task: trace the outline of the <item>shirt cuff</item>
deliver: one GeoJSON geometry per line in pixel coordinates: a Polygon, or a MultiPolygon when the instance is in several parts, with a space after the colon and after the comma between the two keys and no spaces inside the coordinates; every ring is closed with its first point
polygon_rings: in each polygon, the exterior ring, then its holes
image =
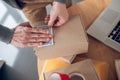
{"type": "Polygon", "coordinates": [[[66,0],[53,0],[59,2],[66,3],[66,0]]]}
{"type": "Polygon", "coordinates": [[[12,38],[14,31],[14,29],[10,29],[1,25],[0,26],[0,41],[4,42],[5,43],[9,44],[12,38]]]}

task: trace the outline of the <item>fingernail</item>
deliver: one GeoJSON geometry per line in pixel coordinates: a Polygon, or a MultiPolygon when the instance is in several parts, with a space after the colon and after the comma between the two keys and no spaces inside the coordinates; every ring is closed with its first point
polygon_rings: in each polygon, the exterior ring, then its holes
{"type": "Polygon", "coordinates": [[[49,38],[47,38],[46,41],[49,41],[49,38]]]}
{"type": "Polygon", "coordinates": [[[51,25],[48,21],[48,26],[52,27],[52,23],[51,25]]]}
{"type": "Polygon", "coordinates": [[[41,45],[42,45],[42,43],[38,43],[41,45]]]}
{"type": "Polygon", "coordinates": [[[52,37],[52,35],[49,35],[49,37],[52,37]]]}
{"type": "Polygon", "coordinates": [[[47,34],[49,34],[49,31],[46,31],[47,34]]]}

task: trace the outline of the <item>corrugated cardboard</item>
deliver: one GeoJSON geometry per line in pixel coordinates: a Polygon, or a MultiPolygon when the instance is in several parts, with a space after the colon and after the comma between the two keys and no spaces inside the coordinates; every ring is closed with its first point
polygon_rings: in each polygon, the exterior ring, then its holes
{"type": "Polygon", "coordinates": [[[71,17],[69,21],[65,24],[62,26],[58,28],[55,28],[54,31],[54,45],[52,46],[43,47],[39,48],[35,48],[35,52],[36,54],[39,58],[40,59],[46,59],[58,57],[67,56],[73,55],[81,53],[84,53],[88,51],[88,41],[83,27],[80,19],[80,15],[76,15],[76,16],[71,17]]]}
{"type": "Polygon", "coordinates": [[[75,58],[77,56],[75,55],[70,55],[71,56],[58,57],[61,59],[71,64],[75,58]]]}
{"type": "Polygon", "coordinates": [[[84,76],[85,80],[99,80],[96,72],[94,68],[94,66],[92,62],[92,60],[88,59],[89,60],[85,60],[74,64],[72,64],[66,67],[55,70],[48,72],[45,73],[45,80],[48,80],[48,77],[51,73],[56,72],[63,73],[64,74],[68,74],[68,75],[75,72],[79,73],[84,76]]]}

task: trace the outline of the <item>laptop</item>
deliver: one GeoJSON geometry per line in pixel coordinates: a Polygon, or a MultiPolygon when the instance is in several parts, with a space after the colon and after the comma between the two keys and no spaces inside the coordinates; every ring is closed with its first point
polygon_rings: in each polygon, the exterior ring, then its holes
{"type": "Polygon", "coordinates": [[[106,8],[105,9],[100,15],[93,23],[88,29],[87,32],[88,34],[102,42],[112,48],[118,51],[119,53],[120,51],[120,0],[112,0],[112,1],[108,7],[106,8]]]}

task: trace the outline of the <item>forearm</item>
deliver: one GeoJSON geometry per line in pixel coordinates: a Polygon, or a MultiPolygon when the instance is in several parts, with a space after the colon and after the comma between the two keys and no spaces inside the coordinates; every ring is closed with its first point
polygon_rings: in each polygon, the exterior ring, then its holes
{"type": "Polygon", "coordinates": [[[10,41],[13,35],[13,31],[14,33],[13,29],[10,29],[1,25],[0,26],[0,41],[4,42],[8,44],[10,41]]]}

